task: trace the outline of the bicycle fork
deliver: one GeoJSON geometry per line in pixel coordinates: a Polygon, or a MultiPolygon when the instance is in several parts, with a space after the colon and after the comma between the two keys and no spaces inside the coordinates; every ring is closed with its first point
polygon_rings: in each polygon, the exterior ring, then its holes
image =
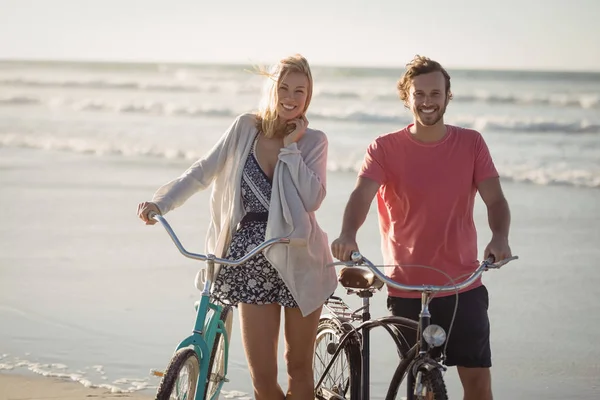
{"type": "MultiPolygon", "coordinates": [[[[422,356],[426,354],[429,349],[429,344],[425,341],[424,337],[423,332],[430,324],[431,316],[428,305],[429,301],[430,294],[425,291],[421,293],[422,301],[422,308],[421,312],[419,316],[419,327],[418,332],[420,345],[419,350],[420,348],[419,355],[422,356]]],[[[423,373],[420,368],[419,368],[415,378],[414,395],[419,396],[425,396],[427,389],[423,384],[422,380],[423,376],[423,373]]]]}
{"type": "Polygon", "coordinates": [[[423,331],[431,324],[431,315],[428,307],[431,294],[430,292],[425,291],[421,293],[422,307],[419,317],[419,326],[417,332],[419,344],[419,352],[416,363],[409,370],[407,378],[407,399],[410,400],[417,396],[425,397],[427,393],[427,388],[423,381],[424,370],[428,372],[438,367],[437,363],[430,363],[426,354],[430,351],[430,346],[424,338],[423,331]]]}

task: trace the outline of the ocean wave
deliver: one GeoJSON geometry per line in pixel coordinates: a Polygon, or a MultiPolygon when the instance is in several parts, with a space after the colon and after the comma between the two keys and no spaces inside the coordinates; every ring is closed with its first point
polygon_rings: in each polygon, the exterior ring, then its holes
{"type": "MultiPolygon", "coordinates": [[[[49,137],[34,135],[0,134],[0,147],[26,148],[53,151],[62,151],[103,156],[140,157],[148,157],[180,162],[183,168],[203,155],[203,150],[192,151],[188,149],[168,148],[161,146],[149,146],[129,145],[121,143],[114,144],[86,139],[49,137]]],[[[600,170],[592,168],[588,170],[562,163],[533,164],[528,160],[511,164],[498,163],[497,167],[503,179],[511,181],[543,185],[561,185],[594,188],[600,189],[600,170]]],[[[349,173],[356,174],[359,170],[362,158],[350,159],[332,154],[327,167],[328,171],[334,173],[349,173]]]]}
{"type": "Polygon", "coordinates": [[[6,353],[2,358],[2,364],[0,364],[0,371],[5,370],[11,371],[21,369],[26,369],[33,373],[46,377],[68,381],[77,382],[88,388],[99,388],[114,394],[123,394],[132,393],[149,389],[153,390],[157,390],[157,385],[152,383],[149,377],[139,378],[121,378],[114,381],[111,384],[107,383],[108,379],[102,365],[97,365],[85,367],[77,370],[70,370],[67,365],[60,363],[45,363],[35,362],[17,357],[9,358],[6,353]]]}
{"type": "Polygon", "coordinates": [[[342,91],[328,90],[316,90],[314,94],[315,97],[330,99],[360,99],[365,96],[357,92],[348,91],[340,90],[342,91]]]}
{"type": "Polygon", "coordinates": [[[45,88],[67,88],[90,89],[112,89],[142,91],[182,92],[196,92],[215,93],[220,91],[221,87],[214,83],[202,85],[203,84],[183,83],[152,83],[137,81],[104,80],[100,79],[88,80],[40,80],[19,78],[13,79],[0,79],[0,86],[24,87],[45,88]]]}
{"type": "MultiPolygon", "coordinates": [[[[189,80],[187,75],[180,80],[173,82],[145,82],[141,80],[129,79],[69,79],[61,80],[21,78],[17,77],[0,79],[0,86],[18,87],[51,88],[105,89],[139,91],[210,93],[231,92],[238,94],[260,93],[260,85],[238,82],[231,77],[220,81],[207,77],[198,81],[189,80]]],[[[455,94],[453,101],[464,103],[473,103],[542,106],[589,109],[600,109],[600,93],[563,93],[541,94],[530,93],[514,94],[495,94],[481,91],[473,93],[455,94]]],[[[363,89],[336,89],[332,87],[324,89],[316,89],[313,96],[326,99],[352,100],[369,102],[374,100],[388,102],[400,102],[397,93],[383,94],[363,89]]]]}
{"type": "MultiPolygon", "coordinates": [[[[600,94],[556,94],[538,95],[532,94],[506,95],[482,93],[475,93],[473,94],[460,94],[454,95],[452,101],[462,103],[477,103],[494,105],[501,104],[519,106],[547,106],[567,108],[594,109],[600,109],[600,94]]],[[[374,100],[385,101],[400,101],[398,95],[394,94],[386,94],[384,95],[376,95],[374,100]]]]}
{"type": "Polygon", "coordinates": [[[227,108],[219,108],[201,107],[175,104],[167,102],[149,101],[130,102],[120,103],[112,102],[96,99],[88,99],[74,100],[58,97],[47,99],[18,95],[16,96],[0,97],[0,106],[28,106],[45,105],[53,109],[62,108],[78,111],[97,112],[110,112],[122,114],[142,114],[164,116],[210,117],[221,117],[225,116],[234,117],[241,113],[227,108]]]}
{"type": "Polygon", "coordinates": [[[308,115],[311,119],[320,120],[330,120],[344,122],[378,123],[407,124],[411,121],[409,117],[392,114],[380,113],[375,113],[363,111],[354,111],[344,112],[337,110],[331,111],[311,111],[308,115]]]}
{"type": "Polygon", "coordinates": [[[457,96],[453,100],[460,102],[467,102],[471,103],[475,102],[495,104],[526,105],[556,106],[559,107],[576,107],[586,109],[600,109],[600,95],[596,94],[581,94],[577,95],[559,94],[552,94],[543,96],[529,95],[502,95],[480,94],[457,96]]]}
{"type": "Polygon", "coordinates": [[[521,120],[513,119],[492,119],[480,118],[470,119],[460,120],[456,121],[457,125],[463,126],[481,131],[495,131],[518,132],[545,133],[600,133],[600,124],[593,123],[587,120],[573,121],[547,120],[525,119],[521,120]]]}
{"type": "MultiPolygon", "coordinates": [[[[133,101],[122,103],[93,99],[73,100],[61,97],[45,99],[28,96],[17,95],[0,98],[0,106],[34,106],[45,105],[51,108],[64,108],[77,111],[88,112],[111,112],[119,114],[140,114],[170,117],[234,117],[246,111],[241,109],[208,107],[157,101],[133,101]]],[[[447,119],[448,123],[482,131],[511,132],[595,134],[600,133],[600,124],[586,119],[578,120],[543,119],[496,117],[476,117],[467,115],[447,119]]],[[[392,113],[329,109],[314,109],[308,115],[309,119],[316,120],[363,123],[361,124],[393,124],[403,126],[411,123],[411,117],[407,114],[400,115],[392,113]]]]}
{"type": "MultiPolygon", "coordinates": [[[[148,376],[137,378],[125,377],[113,379],[108,376],[103,365],[97,365],[87,366],[78,369],[74,369],[62,363],[44,363],[32,361],[18,357],[13,357],[3,353],[0,357],[0,371],[16,371],[21,373],[26,370],[42,377],[69,382],[77,383],[87,388],[100,389],[117,397],[130,397],[131,394],[140,393],[155,393],[158,388],[159,380],[148,376]]],[[[221,397],[232,399],[249,399],[248,394],[242,391],[228,389],[230,390],[221,390],[221,397]]],[[[88,395],[88,397],[96,397],[96,395],[88,395]]]]}
{"type": "MultiPolygon", "coordinates": [[[[526,118],[522,119],[507,118],[501,117],[469,117],[468,116],[448,120],[448,123],[464,127],[481,131],[520,132],[543,133],[600,133],[600,124],[594,123],[587,120],[569,121],[555,120],[533,119],[526,118]]],[[[345,113],[335,112],[316,112],[309,115],[311,119],[333,120],[338,121],[366,123],[380,123],[406,125],[412,121],[409,116],[405,116],[390,114],[354,111],[345,113]]]]}
{"type": "Polygon", "coordinates": [[[41,104],[42,100],[34,97],[28,96],[17,95],[17,96],[0,97],[0,105],[32,105],[41,104]]]}
{"type": "Polygon", "coordinates": [[[500,171],[501,177],[503,179],[515,182],[528,183],[546,186],[549,185],[557,185],[581,187],[596,188],[600,189],[600,171],[592,171],[575,168],[561,168],[520,165],[509,165],[507,166],[499,166],[498,170],[500,171]]]}
{"type": "Polygon", "coordinates": [[[104,110],[109,109],[121,113],[152,114],[157,115],[176,116],[199,117],[235,117],[238,113],[226,108],[221,109],[213,108],[208,108],[189,106],[178,106],[153,102],[146,102],[148,103],[136,104],[127,104],[115,107],[96,104],[87,104],[81,109],[94,111],[100,109],[97,107],[104,107],[104,110]]]}

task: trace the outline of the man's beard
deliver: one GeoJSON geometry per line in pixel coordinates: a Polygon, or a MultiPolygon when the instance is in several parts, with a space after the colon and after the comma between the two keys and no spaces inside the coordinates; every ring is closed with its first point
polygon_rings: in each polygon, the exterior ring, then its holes
{"type": "Polygon", "coordinates": [[[434,114],[437,114],[435,119],[431,122],[425,122],[425,120],[421,117],[423,116],[426,118],[430,116],[431,116],[431,114],[427,114],[420,112],[417,108],[417,120],[421,125],[429,127],[432,126],[436,125],[443,117],[445,113],[447,104],[446,103],[443,107],[434,112],[434,114]]]}

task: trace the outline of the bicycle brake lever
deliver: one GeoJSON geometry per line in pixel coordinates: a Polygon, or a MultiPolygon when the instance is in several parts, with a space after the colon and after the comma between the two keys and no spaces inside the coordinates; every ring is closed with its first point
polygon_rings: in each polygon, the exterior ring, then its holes
{"type": "Polygon", "coordinates": [[[354,251],[353,253],[352,251],[351,258],[352,262],[358,264],[362,261],[363,257],[360,252],[354,251]]]}
{"type": "Polygon", "coordinates": [[[362,265],[362,261],[363,259],[362,255],[358,252],[353,252],[351,255],[351,260],[347,261],[339,261],[326,264],[326,267],[333,267],[338,266],[353,267],[357,266],[362,265]]]}

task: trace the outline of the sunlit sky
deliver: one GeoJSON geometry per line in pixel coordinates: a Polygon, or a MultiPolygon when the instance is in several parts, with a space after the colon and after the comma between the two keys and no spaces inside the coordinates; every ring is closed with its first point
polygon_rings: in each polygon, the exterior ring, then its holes
{"type": "Polygon", "coordinates": [[[0,0],[0,59],[32,59],[201,62],[272,62],[285,55],[298,52],[306,56],[313,65],[402,66],[416,54],[422,54],[438,60],[447,67],[464,68],[575,70],[600,71],[600,0],[428,0],[424,1],[384,0],[94,0],[0,0]]]}

